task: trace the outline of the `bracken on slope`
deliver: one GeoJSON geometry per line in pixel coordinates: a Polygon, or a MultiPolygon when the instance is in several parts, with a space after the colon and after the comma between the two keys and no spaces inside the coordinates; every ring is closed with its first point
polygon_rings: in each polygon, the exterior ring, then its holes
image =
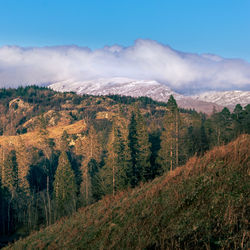
{"type": "Polygon", "coordinates": [[[7,249],[245,249],[249,247],[248,215],[249,210],[250,140],[250,135],[242,135],[235,141],[225,146],[217,147],[207,153],[202,158],[192,157],[185,166],[177,168],[174,171],[132,190],[128,190],[120,193],[115,196],[107,196],[102,200],[90,206],[81,209],[71,217],[62,219],[55,224],[32,234],[28,237],[18,241],[13,245],[8,246],[7,249]]]}

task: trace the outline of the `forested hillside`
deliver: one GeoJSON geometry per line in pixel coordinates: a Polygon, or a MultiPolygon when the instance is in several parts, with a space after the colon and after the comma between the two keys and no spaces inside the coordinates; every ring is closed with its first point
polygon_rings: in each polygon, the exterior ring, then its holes
{"type": "Polygon", "coordinates": [[[143,183],[149,182],[166,173],[172,172],[178,167],[185,164],[193,155],[200,156],[213,147],[226,144],[239,136],[250,132],[250,105],[243,107],[237,105],[232,113],[226,108],[209,116],[192,110],[179,109],[172,95],[167,103],[160,103],[145,97],[137,98],[118,96],[80,96],[73,93],[59,93],[46,88],[31,87],[0,90],[0,221],[0,241],[2,245],[21,236],[27,235],[32,231],[52,224],[62,217],[71,214],[81,207],[95,203],[104,197],[111,197],[128,189],[132,190],[143,183]]]}
{"type": "Polygon", "coordinates": [[[102,200],[92,205],[80,209],[70,217],[62,219],[56,223],[12,245],[6,249],[114,249],[246,249],[250,248],[248,225],[249,197],[250,135],[242,135],[235,141],[225,146],[217,147],[207,153],[202,157],[193,157],[185,165],[165,174],[151,182],[131,190],[118,192],[115,196],[111,195],[107,196],[102,200]]]}

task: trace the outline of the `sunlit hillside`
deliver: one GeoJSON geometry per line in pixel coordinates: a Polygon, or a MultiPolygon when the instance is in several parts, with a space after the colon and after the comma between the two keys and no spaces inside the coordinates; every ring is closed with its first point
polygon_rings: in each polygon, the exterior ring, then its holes
{"type": "Polygon", "coordinates": [[[250,135],[241,135],[238,139],[227,145],[215,148],[200,158],[196,157],[191,158],[184,166],[179,168],[135,189],[121,192],[114,196],[110,195],[94,204],[81,209],[70,217],[63,218],[53,225],[34,233],[26,239],[19,240],[14,245],[10,245],[7,249],[125,249],[243,249],[249,248],[248,213],[249,209],[250,153],[250,135]]]}

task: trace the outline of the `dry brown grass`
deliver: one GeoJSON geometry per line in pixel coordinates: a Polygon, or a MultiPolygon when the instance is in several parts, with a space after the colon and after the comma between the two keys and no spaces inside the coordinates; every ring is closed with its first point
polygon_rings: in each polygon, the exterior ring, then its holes
{"type": "MultiPolygon", "coordinates": [[[[8,149],[9,148],[17,148],[20,141],[20,137],[23,142],[24,142],[26,147],[32,146],[35,147],[40,148],[42,143],[42,139],[38,130],[35,131],[26,133],[21,135],[15,136],[0,136],[0,145],[4,148],[8,149]]],[[[48,133],[49,131],[48,137],[56,140],[60,138],[62,136],[64,129],[69,134],[79,134],[86,130],[86,124],[84,120],[81,120],[69,125],[60,125],[48,128],[48,133]]]]}
{"type": "Polygon", "coordinates": [[[16,243],[10,249],[96,249],[240,249],[247,249],[249,240],[248,219],[247,212],[250,206],[249,197],[249,191],[247,183],[249,179],[250,135],[242,135],[235,141],[225,146],[214,148],[201,158],[195,157],[191,158],[185,166],[177,168],[172,172],[134,189],[121,192],[114,196],[109,195],[97,203],[81,209],[69,218],[62,219],[55,224],[16,243]]]}

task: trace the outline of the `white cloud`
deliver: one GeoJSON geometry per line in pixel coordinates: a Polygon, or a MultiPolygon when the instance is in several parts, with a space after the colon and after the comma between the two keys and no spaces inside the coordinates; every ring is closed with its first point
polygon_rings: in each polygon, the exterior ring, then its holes
{"type": "Polygon", "coordinates": [[[72,46],[49,47],[37,48],[26,48],[5,46],[0,48],[0,87],[15,87],[21,85],[35,84],[42,85],[49,83],[71,79],[77,81],[91,80],[96,78],[119,77],[126,77],[136,79],[152,80],[157,80],[165,84],[178,91],[185,92],[190,90],[195,91],[212,89],[221,90],[244,89],[250,90],[250,64],[242,60],[234,59],[225,59],[216,55],[206,54],[202,55],[179,52],[174,50],[167,46],[163,45],[151,40],[137,40],[134,45],[129,47],[113,46],[107,46],[102,49],[92,51],[87,48],[72,46]]]}

